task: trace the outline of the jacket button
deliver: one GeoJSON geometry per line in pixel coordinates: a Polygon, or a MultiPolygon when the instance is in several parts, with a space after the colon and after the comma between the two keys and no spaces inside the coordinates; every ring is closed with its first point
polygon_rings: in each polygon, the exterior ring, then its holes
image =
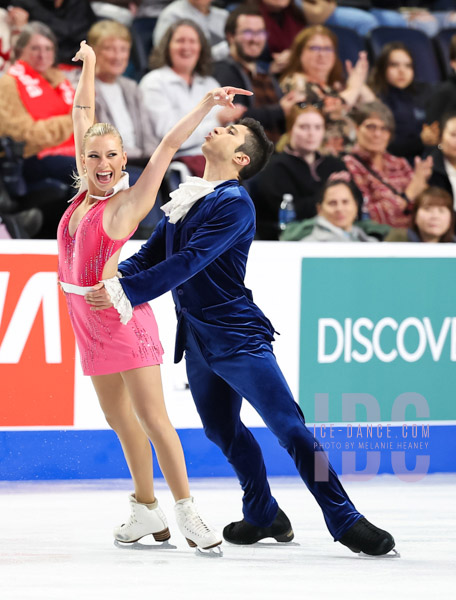
{"type": "Polygon", "coordinates": [[[183,290],[179,288],[177,291],[178,295],[182,296],[184,292],[183,291],[183,290]]]}
{"type": "Polygon", "coordinates": [[[185,314],[187,313],[187,308],[183,307],[182,309],[182,313],[185,314]]]}

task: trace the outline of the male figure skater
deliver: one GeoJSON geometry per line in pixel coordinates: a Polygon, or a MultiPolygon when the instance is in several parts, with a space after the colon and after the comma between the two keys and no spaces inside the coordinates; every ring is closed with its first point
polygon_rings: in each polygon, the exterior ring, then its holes
{"type": "MultiPolygon", "coordinates": [[[[171,289],[176,308],[178,322],[174,362],[180,362],[184,352],[190,389],[207,436],[219,446],[236,472],[243,490],[243,520],[226,525],[223,532],[225,540],[234,544],[252,544],[269,536],[283,542],[291,541],[294,535],[290,522],[271,493],[260,447],[240,419],[242,397],[250,402],[293,459],[302,478],[322,509],[327,526],[334,539],[354,551],[372,555],[383,555],[393,549],[395,542],[391,535],[368,522],[354,507],[322,450],[305,424],[305,420],[277,364],[272,348],[274,329],[269,321],[253,301],[251,291],[244,286],[246,262],[255,231],[254,206],[247,192],[238,182],[256,174],[266,163],[273,149],[260,124],[252,119],[244,119],[235,125],[214,128],[201,148],[207,161],[203,179],[191,178],[171,194],[172,200],[163,207],[167,215],[138,253],[120,264],[119,294],[126,296],[133,306],[149,301],[171,289]]],[[[105,289],[98,283],[99,289],[85,296],[95,309],[113,306],[105,289]]]]}

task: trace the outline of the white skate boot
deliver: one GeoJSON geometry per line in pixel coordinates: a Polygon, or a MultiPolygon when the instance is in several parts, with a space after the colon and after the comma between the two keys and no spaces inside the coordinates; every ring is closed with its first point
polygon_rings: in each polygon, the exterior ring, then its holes
{"type": "Polygon", "coordinates": [[[126,543],[132,543],[137,541],[147,535],[152,534],[155,540],[161,542],[168,540],[170,535],[166,518],[158,504],[157,498],[152,504],[138,503],[133,493],[129,497],[131,513],[128,521],[122,525],[114,529],[113,533],[116,540],[126,543]]]}
{"type": "Polygon", "coordinates": [[[198,512],[193,497],[189,497],[178,501],[175,505],[175,511],[176,519],[179,529],[186,539],[190,547],[199,547],[206,550],[217,546],[222,543],[222,539],[218,532],[203,521],[198,512]]]}

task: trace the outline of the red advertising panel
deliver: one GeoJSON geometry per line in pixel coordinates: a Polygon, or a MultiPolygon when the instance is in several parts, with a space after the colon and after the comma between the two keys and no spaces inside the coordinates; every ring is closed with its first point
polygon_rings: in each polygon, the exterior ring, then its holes
{"type": "Polygon", "coordinates": [[[22,255],[2,254],[0,261],[0,426],[71,426],[74,422],[75,342],[64,299],[57,282],[57,255],[22,255]]]}

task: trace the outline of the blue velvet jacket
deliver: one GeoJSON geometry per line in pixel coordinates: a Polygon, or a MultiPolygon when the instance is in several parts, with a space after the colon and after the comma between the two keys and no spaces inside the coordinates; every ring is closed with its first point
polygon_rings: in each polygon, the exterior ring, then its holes
{"type": "Polygon", "coordinates": [[[191,326],[203,348],[213,356],[224,356],[237,352],[252,352],[265,345],[269,347],[273,339],[274,330],[270,322],[255,304],[250,290],[245,287],[244,280],[249,249],[255,234],[255,211],[252,201],[244,188],[235,180],[229,180],[216,187],[214,191],[195,203],[186,216],[175,225],[169,223],[167,218],[163,218],[150,238],[137,253],[118,266],[122,274],[121,285],[133,306],[149,301],[171,290],[175,304],[178,321],[175,351],[175,362],[181,361],[185,347],[186,323],[191,326]]]}

